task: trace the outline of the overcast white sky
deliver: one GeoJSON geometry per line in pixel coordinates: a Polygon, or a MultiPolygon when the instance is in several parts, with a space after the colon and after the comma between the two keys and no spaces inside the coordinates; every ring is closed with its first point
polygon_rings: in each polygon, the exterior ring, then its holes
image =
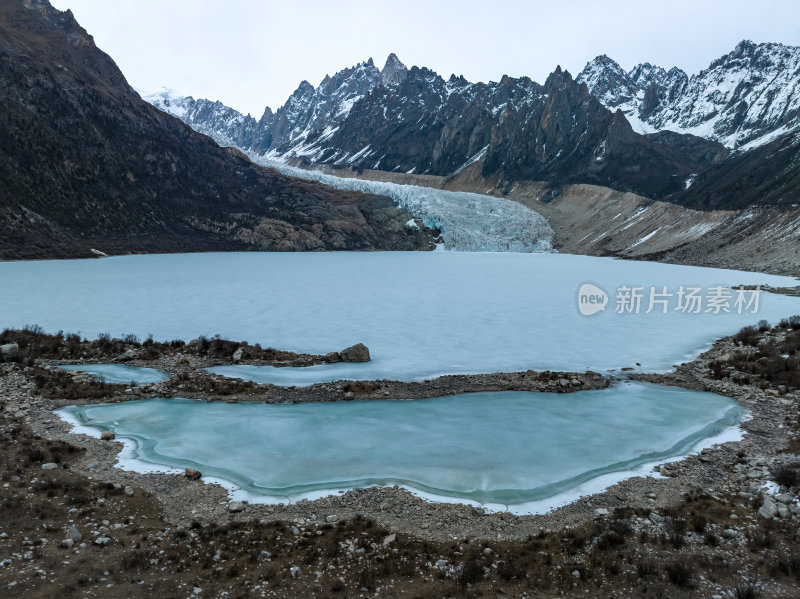
{"type": "Polygon", "coordinates": [[[641,62],[680,67],[692,75],[745,39],[800,45],[800,5],[797,0],[670,0],[658,2],[623,0],[608,2],[581,0],[552,1],[496,0],[337,0],[260,0],[50,0],[59,9],[71,8],[79,22],[93,35],[98,46],[109,53],[135,88],[153,92],[164,86],[185,94],[219,100],[258,119],[266,105],[277,109],[305,78],[316,87],[324,76],[371,57],[381,68],[389,52],[396,52],[404,64],[430,67],[446,78],[453,72],[473,81],[498,80],[503,74],[528,76],[541,83],[558,63],[576,76],[588,60],[604,52],[628,69],[641,62]]]}

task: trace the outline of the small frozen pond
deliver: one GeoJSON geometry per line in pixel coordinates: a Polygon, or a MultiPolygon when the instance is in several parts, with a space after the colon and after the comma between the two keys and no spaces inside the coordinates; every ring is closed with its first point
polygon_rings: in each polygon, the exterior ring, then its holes
{"type": "Polygon", "coordinates": [[[672,387],[626,382],[608,389],[562,394],[518,392],[478,393],[410,401],[363,401],[304,404],[232,404],[183,399],[157,399],[64,408],[58,414],[83,428],[113,431],[118,438],[133,440],[121,464],[135,469],[154,465],[197,468],[205,474],[231,481],[247,492],[277,500],[371,485],[400,484],[427,495],[492,504],[522,505],[559,496],[582,493],[598,481],[623,478],[639,466],[683,454],[739,422],[744,410],[727,397],[672,387]]]}
{"type": "Polygon", "coordinates": [[[327,353],[361,342],[369,347],[373,361],[365,364],[336,364],[323,368],[267,369],[285,384],[308,384],[318,377],[417,380],[447,374],[532,370],[600,371],[640,364],[642,370],[661,370],[692,357],[715,339],[763,319],[773,322],[800,312],[800,298],[762,294],[758,314],[736,313],[731,299],[728,312],[709,313],[705,302],[699,314],[676,311],[679,289],[696,286],[705,298],[714,286],[748,284],[795,285],[796,279],[746,272],[555,254],[428,252],[320,252],[316,253],[227,253],[125,256],[96,260],[68,260],[0,263],[0,328],[37,324],[51,332],[62,330],[87,336],[134,334],[142,338],[152,334],[157,340],[185,339],[219,334],[224,338],[306,353],[327,353]],[[578,310],[578,291],[586,283],[594,284],[609,295],[607,309],[587,317],[578,310]],[[639,313],[615,313],[615,295],[623,286],[643,291],[639,313]],[[649,289],[665,289],[671,294],[666,315],[659,305],[647,314],[649,289]]]}
{"type": "Polygon", "coordinates": [[[140,385],[163,382],[169,378],[168,374],[157,369],[131,366],[122,364],[74,364],[72,365],[59,365],[60,369],[71,372],[82,371],[90,375],[97,380],[113,384],[123,384],[134,383],[140,385]]]}

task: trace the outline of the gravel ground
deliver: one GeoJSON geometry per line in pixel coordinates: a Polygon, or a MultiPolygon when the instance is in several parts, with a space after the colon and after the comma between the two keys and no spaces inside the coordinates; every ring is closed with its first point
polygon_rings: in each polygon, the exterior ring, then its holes
{"type": "Polygon", "coordinates": [[[55,371],[53,359],[0,365],[0,411],[4,456],[0,534],[0,593],[17,596],[89,596],[269,596],[494,596],[502,591],[515,596],[731,596],[737,585],[760,590],[763,596],[796,597],[800,578],[798,485],[778,485],[776,471],[799,474],[798,390],[773,388],[755,376],[747,384],[711,377],[710,363],[728,358],[737,347],[731,338],[720,340],[706,354],[668,374],[625,373],[629,378],[720,393],[736,399],[751,412],[742,441],[718,445],[675,463],[657,466],[659,477],[633,477],[541,516],[488,513],[467,505],[427,502],[398,487],[360,489],[313,501],[268,506],[233,502],[221,486],[170,474],[139,474],[114,467],[121,443],[68,433],[70,428],[51,411],[78,401],[59,397],[47,381],[47,376],[70,376],[79,389],[92,390],[82,402],[179,395],[237,401],[312,401],[430,396],[469,391],[514,389],[567,391],[606,386],[608,382],[594,373],[517,373],[443,378],[419,383],[333,383],[299,390],[247,385],[209,377],[197,370],[218,361],[177,353],[131,364],[163,368],[176,376],[168,383],[146,387],[102,386],[55,371]],[[84,539],[69,545],[71,525],[80,525],[84,539]],[[210,380],[217,380],[215,392],[207,391],[210,380]]]}

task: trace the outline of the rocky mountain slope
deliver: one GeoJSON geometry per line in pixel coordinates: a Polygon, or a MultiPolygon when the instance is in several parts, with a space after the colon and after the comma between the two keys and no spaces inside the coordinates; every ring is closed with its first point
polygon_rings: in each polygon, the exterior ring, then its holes
{"type": "MultiPolygon", "coordinates": [[[[389,198],[337,190],[312,182],[294,179],[255,165],[237,150],[224,149],[172,117],[141,100],[112,61],[68,12],[57,11],[45,0],[10,0],[0,3],[0,178],[0,258],[89,256],[93,247],[108,253],[250,249],[295,250],[338,249],[431,249],[431,231],[406,225],[411,217],[389,198]]],[[[198,115],[209,106],[195,107],[198,115]]]]}
{"type": "Polygon", "coordinates": [[[673,136],[657,140],[635,133],[623,115],[615,115],[588,93],[587,88],[558,67],[542,86],[527,78],[503,77],[500,82],[472,83],[453,75],[448,81],[427,68],[406,68],[393,53],[381,70],[371,60],[325,78],[316,89],[304,80],[285,105],[273,114],[268,108],[252,135],[246,118],[240,130],[229,131],[230,118],[197,122],[193,111],[184,109],[188,99],[155,100],[157,105],[202,131],[210,132],[221,141],[236,139],[238,148],[285,159],[298,159],[311,163],[452,176],[473,162],[481,163],[484,176],[493,176],[510,183],[516,180],[555,180],[563,183],[589,182],[660,197],[682,190],[686,178],[723,158],[727,152],[720,144],[688,136],[673,136]],[[702,148],[693,154],[682,151],[684,144],[702,148]]]}
{"type": "Polygon", "coordinates": [[[603,54],[588,63],[576,79],[587,84],[590,92],[608,108],[622,110],[637,131],[647,133],[663,130],[692,134],[720,142],[730,149],[749,149],[769,142],[781,135],[800,128],[800,48],[774,43],[755,44],[749,41],[741,41],[734,50],[711,63],[708,68],[690,77],[678,68],[666,69],[643,62],[627,72],[617,63],[603,54]]]}
{"type": "Polygon", "coordinates": [[[746,152],[740,153],[698,175],[687,189],[674,199],[683,205],[705,209],[742,209],[754,204],[797,207],[800,202],[800,131],[786,134],[771,142],[746,152]]]}

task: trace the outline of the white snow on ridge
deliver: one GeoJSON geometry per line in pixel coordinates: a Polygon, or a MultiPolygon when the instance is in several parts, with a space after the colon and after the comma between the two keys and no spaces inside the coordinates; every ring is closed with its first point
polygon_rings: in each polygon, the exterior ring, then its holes
{"type": "Polygon", "coordinates": [[[690,77],[676,67],[669,71],[647,63],[641,64],[627,72],[604,54],[589,62],[576,80],[587,84],[590,92],[610,110],[621,109],[634,130],[644,134],[665,130],[712,139],[736,151],[745,151],[765,144],[783,134],[800,128],[800,48],[774,43],[755,43],[743,40],[733,51],[711,63],[709,67],[690,77]]]}
{"type": "Polygon", "coordinates": [[[490,145],[486,145],[457,169],[453,174],[458,174],[466,168],[482,159],[486,154],[490,145]]]}
{"type": "Polygon", "coordinates": [[[647,241],[655,235],[662,228],[660,227],[647,234],[631,245],[630,245],[628,249],[631,249],[647,241]]]}
{"type": "Polygon", "coordinates": [[[249,152],[250,159],[261,165],[274,168],[286,175],[319,182],[337,188],[390,197],[426,226],[440,229],[445,249],[455,251],[522,252],[553,252],[553,231],[546,219],[536,212],[517,202],[492,196],[474,193],[446,191],[425,187],[334,176],[319,171],[301,169],[249,152]]]}

